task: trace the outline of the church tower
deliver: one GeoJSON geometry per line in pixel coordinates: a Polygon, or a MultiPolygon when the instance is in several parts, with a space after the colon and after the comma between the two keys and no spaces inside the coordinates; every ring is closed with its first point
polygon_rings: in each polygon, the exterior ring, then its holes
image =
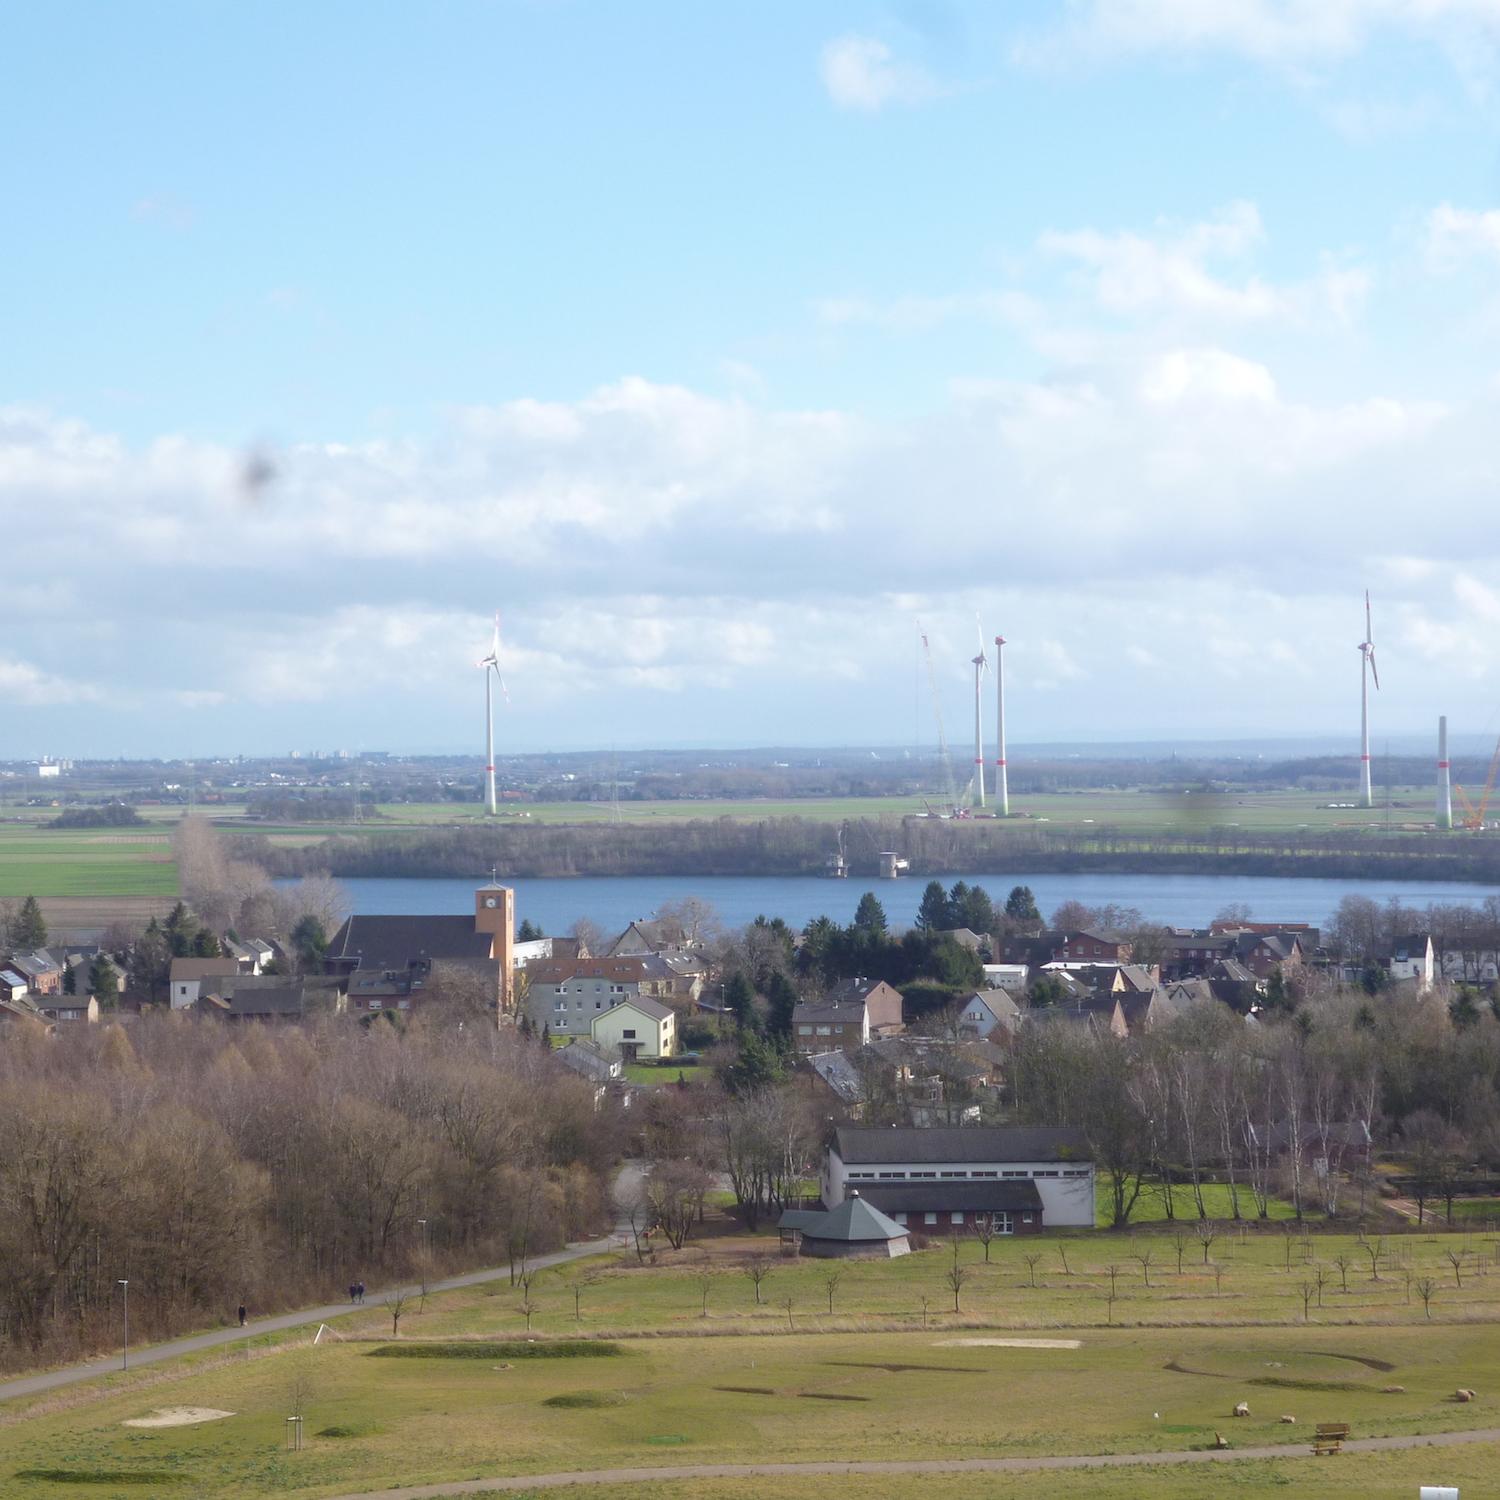
{"type": "Polygon", "coordinates": [[[499,1009],[502,1017],[512,1009],[514,998],[514,951],[515,939],[514,906],[515,894],[513,889],[502,886],[493,880],[475,892],[475,932],[491,936],[491,956],[499,965],[499,1009]]]}

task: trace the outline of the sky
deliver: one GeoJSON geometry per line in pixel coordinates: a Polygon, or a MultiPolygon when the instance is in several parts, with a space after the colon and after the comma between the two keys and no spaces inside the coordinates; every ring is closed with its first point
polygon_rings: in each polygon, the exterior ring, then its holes
{"type": "Polygon", "coordinates": [[[0,757],[483,749],[481,656],[499,610],[508,696],[496,729],[501,749],[710,744],[929,744],[936,732],[918,641],[927,633],[949,739],[968,734],[976,636],[1005,635],[1009,730],[1015,742],[1346,734],[1356,750],[1364,589],[1371,590],[1379,676],[1373,735],[1500,732],[1500,0],[937,0],[642,4],[566,1],[58,4],[9,10],[0,37],[0,559],[0,757]]]}

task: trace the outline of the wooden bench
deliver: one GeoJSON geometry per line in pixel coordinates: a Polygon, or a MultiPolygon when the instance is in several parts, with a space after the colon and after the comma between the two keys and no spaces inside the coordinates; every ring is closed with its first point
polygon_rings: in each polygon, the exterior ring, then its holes
{"type": "Polygon", "coordinates": [[[1350,1426],[1346,1423],[1320,1423],[1316,1426],[1313,1444],[1314,1455],[1319,1456],[1341,1452],[1343,1443],[1350,1436],[1350,1426]]]}

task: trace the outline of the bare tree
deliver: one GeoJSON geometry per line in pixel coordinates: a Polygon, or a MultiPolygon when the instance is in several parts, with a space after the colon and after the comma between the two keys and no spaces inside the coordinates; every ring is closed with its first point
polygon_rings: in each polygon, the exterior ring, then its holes
{"type": "Polygon", "coordinates": [[[713,1273],[705,1270],[698,1273],[695,1279],[700,1292],[700,1317],[706,1318],[708,1314],[708,1302],[714,1279],[713,1273]]]}
{"type": "Polygon", "coordinates": [[[976,1216],[974,1229],[975,1237],[983,1248],[985,1264],[990,1264],[990,1250],[997,1233],[997,1226],[994,1214],[985,1213],[976,1216]]]}
{"type": "Polygon", "coordinates": [[[1154,1252],[1150,1247],[1144,1250],[1133,1252],[1132,1257],[1141,1265],[1144,1283],[1148,1289],[1151,1285],[1149,1277],[1150,1266],[1154,1257],[1154,1252]]]}
{"type": "Polygon", "coordinates": [[[1456,1289],[1462,1289],[1461,1272],[1466,1253],[1462,1248],[1456,1249],[1449,1248],[1445,1250],[1445,1257],[1452,1268],[1455,1278],[1456,1289]]]}
{"type": "Polygon", "coordinates": [[[1299,1291],[1302,1301],[1304,1321],[1310,1321],[1309,1309],[1313,1297],[1318,1294],[1320,1289],[1312,1282],[1304,1280],[1299,1287],[1299,1291]]]}
{"type": "Polygon", "coordinates": [[[745,1264],[743,1272],[753,1283],[756,1305],[762,1305],[763,1300],[762,1293],[763,1284],[773,1271],[769,1261],[762,1257],[758,1257],[745,1264]]]}
{"type": "Polygon", "coordinates": [[[946,1284],[953,1293],[954,1312],[958,1314],[961,1310],[961,1290],[970,1277],[970,1269],[961,1264],[959,1256],[959,1246],[956,1239],[952,1247],[952,1259],[944,1278],[946,1284]]]}
{"type": "Polygon", "coordinates": [[[1036,1267],[1042,1258],[1040,1253],[1026,1253],[1023,1257],[1028,1267],[1031,1287],[1036,1288],[1036,1267]]]}
{"type": "Polygon", "coordinates": [[[1202,1248],[1203,1262],[1205,1266],[1209,1264],[1210,1253],[1213,1245],[1220,1236],[1220,1230],[1209,1221],[1199,1222],[1197,1229],[1197,1237],[1202,1248]]]}
{"type": "Polygon", "coordinates": [[[382,1301],[392,1316],[392,1338],[399,1337],[399,1322],[406,1308],[409,1298],[407,1293],[402,1290],[396,1290],[387,1294],[382,1301]]]}
{"type": "Polygon", "coordinates": [[[1373,1240],[1366,1239],[1362,1244],[1362,1249],[1370,1258],[1371,1280],[1377,1282],[1381,1279],[1379,1275],[1379,1264],[1385,1248],[1384,1238],[1378,1237],[1373,1240]]]}
{"type": "Polygon", "coordinates": [[[1341,1278],[1341,1288],[1344,1293],[1348,1293],[1348,1270],[1353,1263],[1351,1256],[1345,1252],[1341,1252],[1333,1258],[1333,1264],[1338,1268],[1341,1278]]]}
{"type": "Polygon", "coordinates": [[[1179,1231],[1173,1234],[1173,1241],[1176,1257],[1178,1275],[1183,1275],[1183,1260],[1189,1241],[1185,1233],[1179,1231]]]}
{"type": "Polygon", "coordinates": [[[836,1290],[842,1279],[843,1273],[842,1268],[834,1267],[824,1273],[823,1279],[827,1296],[828,1312],[831,1317],[834,1312],[834,1299],[836,1290]]]}
{"type": "Polygon", "coordinates": [[[1423,1304],[1425,1316],[1430,1320],[1431,1316],[1430,1305],[1432,1300],[1438,1289],[1435,1281],[1430,1277],[1423,1277],[1416,1280],[1413,1284],[1423,1304]]]}

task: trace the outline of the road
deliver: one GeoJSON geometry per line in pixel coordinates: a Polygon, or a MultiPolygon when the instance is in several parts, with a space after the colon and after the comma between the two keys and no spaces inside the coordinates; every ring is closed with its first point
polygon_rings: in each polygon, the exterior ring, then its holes
{"type": "MultiPolygon", "coordinates": [[[[128,1351],[131,1370],[270,1333],[328,1322],[350,1314],[351,1306],[347,1300],[251,1321],[243,1328],[232,1326],[128,1351]]],[[[76,1365],[0,1382],[0,1401],[38,1394],[120,1371],[121,1364],[119,1352],[76,1365]]],[[[529,1260],[527,1266],[540,1270],[621,1247],[623,1237],[628,1243],[629,1223],[622,1218],[608,1236],[568,1245],[565,1249],[529,1260]]],[[[494,1267],[428,1283],[429,1294],[474,1286],[510,1276],[509,1267],[494,1267]]],[[[617,1207],[626,1201],[640,1181],[639,1167],[629,1162],[618,1171],[612,1190],[617,1207]]],[[[369,1303],[398,1292],[418,1297],[422,1289],[420,1283],[369,1290],[369,1303]]]]}
{"type": "MultiPolygon", "coordinates": [[[[851,1475],[1002,1474],[1086,1469],[1217,1463],[1312,1456],[1310,1443],[1219,1450],[1197,1450],[1101,1455],[1073,1455],[957,1460],[850,1461],[744,1464],[706,1464],[675,1467],[621,1468],[470,1480],[342,1495],[332,1500],[438,1500],[447,1497],[494,1493],[516,1493],[583,1485],[636,1484],[648,1481],[692,1481],[725,1478],[795,1478],[851,1475]]],[[[1344,1444],[1344,1452],[1373,1452],[1500,1442],[1500,1428],[1419,1436],[1351,1440],[1344,1444]]]]}

